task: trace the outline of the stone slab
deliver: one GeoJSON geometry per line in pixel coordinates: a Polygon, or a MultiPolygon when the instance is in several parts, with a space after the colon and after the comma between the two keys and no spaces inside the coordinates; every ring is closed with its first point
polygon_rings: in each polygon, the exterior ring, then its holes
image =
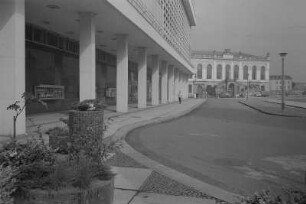
{"type": "Polygon", "coordinates": [[[116,204],[127,204],[133,197],[136,193],[136,191],[124,190],[115,189],[114,194],[114,199],[113,203],[116,204]]]}
{"type": "Polygon", "coordinates": [[[139,193],[132,201],[130,204],[216,204],[216,201],[211,199],[203,199],[188,197],[176,196],[172,196],[160,194],[144,193],[139,193]]]}
{"type": "Polygon", "coordinates": [[[136,168],[118,167],[112,167],[112,171],[116,174],[115,179],[114,185],[116,189],[117,188],[131,190],[138,190],[143,183],[151,173],[153,171],[149,169],[136,168]]]}

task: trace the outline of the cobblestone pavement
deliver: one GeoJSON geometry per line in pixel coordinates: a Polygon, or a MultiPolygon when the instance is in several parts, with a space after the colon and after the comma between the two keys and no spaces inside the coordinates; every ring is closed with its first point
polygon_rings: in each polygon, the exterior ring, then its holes
{"type": "Polygon", "coordinates": [[[164,194],[178,196],[193,197],[207,199],[213,199],[217,201],[215,202],[225,202],[221,200],[208,195],[193,188],[182,184],[174,180],[160,174],[154,171],[151,174],[143,184],[139,190],[143,192],[154,193],[164,194]]]}

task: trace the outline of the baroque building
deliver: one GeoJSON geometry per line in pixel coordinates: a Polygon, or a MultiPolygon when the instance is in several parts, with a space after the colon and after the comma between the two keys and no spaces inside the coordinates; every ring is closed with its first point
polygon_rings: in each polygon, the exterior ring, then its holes
{"type": "Polygon", "coordinates": [[[194,75],[189,81],[189,95],[195,94],[199,95],[207,93],[208,95],[215,96],[220,96],[225,95],[231,97],[242,96],[248,93],[251,95],[261,91],[269,91],[269,69],[270,71],[269,53],[265,56],[257,56],[240,52],[234,52],[229,49],[225,49],[223,52],[213,51],[193,51],[192,54],[191,60],[194,67],[194,75]]]}
{"type": "Polygon", "coordinates": [[[17,134],[26,134],[26,114],[40,113],[46,111],[60,111],[69,109],[72,103],[86,99],[102,99],[109,105],[114,105],[117,112],[127,112],[130,104],[136,104],[138,108],[145,108],[149,105],[153,106],[178,100],[177,95],[179,91],[184,98],[188,98],[188,79],[193,72],[193,68],[190,59],[190,37],[191,27],[196,25],[193,0],[64,0],[60,1],[48,0],[0,0],[0,129],[0,135],[11,135],[13,131],[13,111],[6,111],[7,106],[19,100],[24,91],[29,92],[43,100],[48,104],[48,110],[34,105],[27,106],[26,113],[19,116],[17,126],[17,134]]]}

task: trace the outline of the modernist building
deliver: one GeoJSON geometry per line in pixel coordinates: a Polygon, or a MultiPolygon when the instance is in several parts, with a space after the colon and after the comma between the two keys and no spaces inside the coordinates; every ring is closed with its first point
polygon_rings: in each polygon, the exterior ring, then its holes
{"type": "MultiPolygon", "coordinates": [[[[11,135],[13,127],[12,122],[13,112],[5,110],[7,106],[18,100],[25,91],[29,92],[44,100],[48,103],[49,111],[55,111],[67,109],[72,102],[88,99],[101,98],[107,102],[116,105],[117,112],[127,112],[129,103],[137,103],[139,108],[145,108],[148,103],[156,105],[177,100],[177,94],[180,90],[184,98],[188,96],[188,79],[193,72],[192,65],[190,61],[190,30],[195,24],[194,6],[192,0],[61,0],[1,0],[0,5],[0,135],[11,135]]],[[[25,133],[25,114],[18,117],[17,128],[17,134],[25,133]]],[[[31,106],[26,109],[27,113],[35,113],[45,111],[37,106],[31,106]]]]}
{"type": "MultiPolygon", "coordinates": [[[[282,75],[271,75],[270,78],[270,91],[274,91],[279,92],[282,90],[282,75]]],[[[292,85],[292,77],[287,75],[284,75],[284,90],[287,91],[292,90],[293,86],[292,85]]]]}
{"type": "Polygon", "coordinates": [[[217,96],[223,94],[227,94],[228,96],[245,95],[248,90],[250,94],[260,91],[265,91],[269,90],[269,71],[270,67],[269,60],[269,53],[264,57],[247,54],[240,52],[233,52],[229,49],[225,49],[223,52],[211,51],[192,51],[192,63],[195,69],[195,73],[191,79],[189,79],[189,94],[202,94],[206,92],[210,95],[217,96]]]}

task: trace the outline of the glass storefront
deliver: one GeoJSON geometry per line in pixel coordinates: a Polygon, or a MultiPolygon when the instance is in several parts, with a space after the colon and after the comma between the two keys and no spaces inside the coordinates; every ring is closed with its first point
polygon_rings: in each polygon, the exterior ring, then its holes
{"type": "MultiPolygon", "coordinates": [[[[34,104],[27,107],[27,114],[67,110],[75,102],[79,101],[79,45],[77,41],[65,37],[51,31],[46,30],[37,26],[26,23],[26,91],[44,100],[48,105],[48,109],[34,104]]],[[[109,105],[116,105],[116,56],[98,49],[96,51],[96,97],[105,101],[109,105]]],[[[137,64],[129,61],[129,103],[137,103],[137,64]]]]}

